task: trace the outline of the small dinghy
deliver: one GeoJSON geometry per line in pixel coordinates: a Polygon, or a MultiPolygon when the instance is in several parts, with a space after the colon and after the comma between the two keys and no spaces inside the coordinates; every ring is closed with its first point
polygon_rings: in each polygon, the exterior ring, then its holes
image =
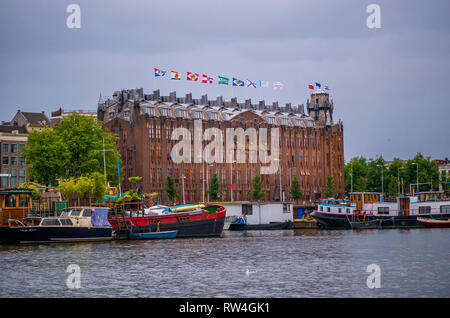
{"type": "Polygon", "coordinates": [[[169,239],[174,238],[177,236],[178,230],[168,231],[162,231],[152,232],[150,228],[149,227],[148,232],[134,232],[133,230],[133,226],[130,221],[129,224],[129,233],[128,238],[131,240],[135,240],[156,239],[169,239]]]}
{"type": "Polygon", "coordinates": [[[428,218],[424,218],[418,217],[417,220],[419,223],[425,227],[430,228],[450,228],[450,219],[445,220],[441,220],[428,218]]]}

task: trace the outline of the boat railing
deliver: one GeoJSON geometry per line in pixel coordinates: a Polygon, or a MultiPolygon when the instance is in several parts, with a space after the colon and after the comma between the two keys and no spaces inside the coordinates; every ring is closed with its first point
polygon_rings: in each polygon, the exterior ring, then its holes
{"type": "Polygon", "coordinates": [[[8,226],[11,227],[25,227],[25,224],[19,220],[15,219],[8,219],[8,226]]]}

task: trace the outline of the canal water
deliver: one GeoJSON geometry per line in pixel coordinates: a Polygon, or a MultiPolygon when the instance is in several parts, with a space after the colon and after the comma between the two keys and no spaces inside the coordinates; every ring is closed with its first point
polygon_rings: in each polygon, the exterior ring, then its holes
{"type": "Polygon", "coordinates": [[[301,297],[450,297],[450,229],[376,230],[352,231],[323,231],[307,229],[303,230],[231,232],[225,231],[221,238],[206,238],[151,241],[117,241],[102,243],[61,244],[24,246],[0,246],[0,297],[301,297]],[[71,273],[65,272],[70,264],[79,265],[80,288],[70,289],[66,283],[71,273]],[[379,268],[379,280],[375,276],[378,270],[367,272],[367,267],[372,264],[368,269],[379,268]],[[372,287],[379,281],[380,288],[368,288],[367,279],[372,287]]]}

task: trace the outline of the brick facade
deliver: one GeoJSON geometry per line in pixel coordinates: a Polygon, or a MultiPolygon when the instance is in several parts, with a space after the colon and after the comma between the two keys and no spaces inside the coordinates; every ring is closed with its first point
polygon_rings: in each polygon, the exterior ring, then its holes
{"type": "MultiPolygon", "coordinates": [[[[279,128],[280,135],[279,139],[282,194],[285,200],[290,200],[289,188],[294,175],[298,178],[304,197],[300,202],[318,199],[323,193],[328,174],[333,176],[338,194],[342,197],[344,190],[343,122],[334,123],[332,118],[333,103],[328,94],[321,90],[315,91],[307,102],[308,116],[304,112],[304,105],[293,107],[289,103],[282,109],[276,103],[266,106],[263,100],[257,105],[252,105],[250,99],[239,105],[236,99],[224,100],[221,96],[214,101],[208,101],[206,95],[198,100],[193,100],[191,93],[182,98],[177,98],[175,92],[166,97],[161,97],[158,90],[148,95],[144,94],[142,89],[117,92],[110,98],[99,99],[98,119],[103,121],[105,129],[117,134],[119,138],[118,147],[121,155],[123,172],[122,181],[123,189],[132,188],[127,178],[134,176],[142,176],[142,192],[158,192],[162,202],[167,203],[164,187],[167,174],[173,175],[180,192],[178,202],[182,202],[182,178],[184,174],[184,185],[186,204],[203,201],[204,190],[213,173],[217,173],[222,193],[221,201],[237,201],[248,200],[253,177],[260,172],[261,162],[249,163],[249,153],[253,149],[248,140],[245,144],[245,163],[230,163],[225,160],[226,152],[223,163],[194,163],[194,120],[201,120],[203,131],[209,128],[217,128],[226,136],[226,128],[242,128],[246,130],[252,127],[257,131],[261,128],[279,128]],[[187,128],[191,137],[193,153],[191,163],[174,163],[170,155],[173,147],[179,140],[171,140],[172,130],[181,127],[187,128]],[[235,188],[231,192],[232,182],[235,188]]],[[[280,175],[275,173],[262,175],[263,189],[266,194],[265,201],[280,200],[280,175]]],[[[203,150],[210,141],[203,141],[203,150]]],[[[271,146],[269,136],[268,141],[269,151],[271,146]]],[[[233,160],[238,160],[236,152],[233,160]]]]}

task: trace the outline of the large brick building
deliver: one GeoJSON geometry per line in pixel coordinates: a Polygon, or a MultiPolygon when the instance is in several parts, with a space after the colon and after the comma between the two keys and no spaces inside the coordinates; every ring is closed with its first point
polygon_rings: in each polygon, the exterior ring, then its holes
{"type": "MultiPolygon", "coordinates": [[[[322,196],[328,174],[333,176],[338,194],[342,197],[344,189],[343,125],[341,121],[334,123],[333,118],[333,101],[329,99],[329,94],[323,90],[315,90],[306,104],[308,114],[305,113],[305,105],[294,106],[290,104],[280,107],[277,102],[267,106],[263,100],[254,106],[249,99],[242,103],[238,103],[236,98],[209,100],[205,94],[199,99],[192,99],[192,93],[180,98],[173,92],[168,96],[160,96],[159,89],[150,94],[144,94],[142,88],[115,92],[112,97],[101,97],[98,104],[98,119],[103,121],[106,129],[119,135],[118,147],[121,154],[124,190],[132,187],[127,178],[135,175],[143,177],[141,185],[144,192],[158,192],[163,202],[167,202],[164,189],[167,173],[174,177],[180,192],[180,197],[178,202],[182,202],[182,194],[184,186],[186,203],[208,200],[208,195],[203,191],[207,187],[212,174],[217,173],[221,186],[222,200],[229,201],[248,200],[252,179],[256,174],[260,174],[261,162],[249,163],[249,154],[254,150],[249,137],[244,137],[245,147],[242,151],[245,156],[245,163],[235,162],[240,160],[236,150],[231,161],[207,163],[193,159],[198,154],[194,144],[195,134],[194,127],[200,120],[202,129],[217,128],[226,136],[227,128],[241,128],[246,131],[253,127],[257,131],[265,127],[269,133],[268,148],[271,152],[270,135],[271,128],[278,128],[281,178],[277,172],[262,175],[263,189],[266,194],[265,201],[280,200],[280,193],[283,200],[290,200],[289,188],[294,175],[299,180],[304,196],[297,204],[304,205],[322,196]],[[193,160],[176,164],[171,156],[172,148],[179,142],[171,138],[173,130],[180,127],[186,128],[194,150],[189,156],[193,160]]],[[[210,141],[204,140],[201,145],[202,150],[210,141]]]]}

